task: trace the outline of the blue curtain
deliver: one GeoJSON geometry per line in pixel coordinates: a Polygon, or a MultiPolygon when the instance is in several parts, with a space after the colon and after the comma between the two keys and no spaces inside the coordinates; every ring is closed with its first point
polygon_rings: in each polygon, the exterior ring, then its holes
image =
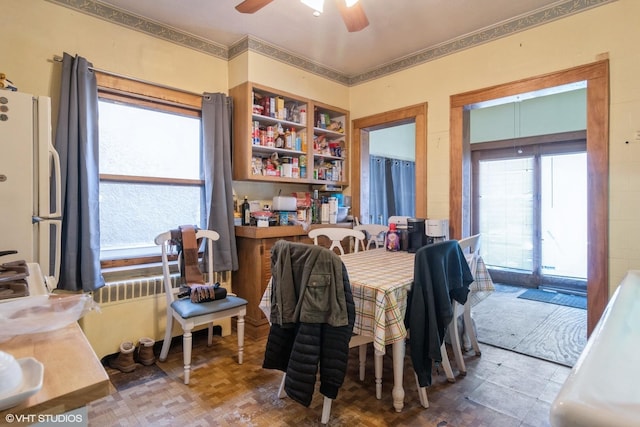
{"type": "Polygon", "coordinates": [[[396,215],[405,216],[415,216],[415,162],[370,155],[370,199],[369,210],[370,214],[369,223],[387,224],[388,217],[396,215]]]}
{"type": "Polygon", "coordinates": [[[395,159],[389,159],[394,198],[395,215],[415,217],[415,162],[395,159]]]}
{"type": "Polygon", "coordinates": [[[214,243],[213,264],[213,271],[234,271],[238,269],[238,263],[233,212],[232,174],[231,165],[231,134],[233,111],[232,99],[221,93],[204,93],[202,104],[202,122],[203,178],[205,182],[205,200],[207,227],[219,233],[221,238],[214,243]]]}
{"type": "Polygon", "coordinates": [[[105,285],[100,266],[99,193],[98,142],[98,100],[95,74],[89,69],[93,66],[84,58],[63,53],[62,70],[59,112],[55,140],[55,145],[60,157],[61,169],[62,225],[61,263],[60,278],[57,288],[73,291],[94,291],[105,285]]]}

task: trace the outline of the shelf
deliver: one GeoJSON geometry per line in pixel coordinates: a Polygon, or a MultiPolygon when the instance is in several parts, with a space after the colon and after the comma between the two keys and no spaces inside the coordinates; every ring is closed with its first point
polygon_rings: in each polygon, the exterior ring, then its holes
{"type": "Polygon", "coordinates": [[[303,151],[300,151],[283,148],[271,147],[259,145],[252,145],[252,151],[256,153],[263,153],[267,154],[276,153],[285,155],[289,156],[294,155],[298,156],[303,155],[307,155],[307,153],[303,151]]]}
{"type": "Polygon", "coordinates": [[[344,138],[346,133],[342,132],[338,132],[331,130],[323,128],[319,128],[315,127],[312,129],[314,130],[314,134],[320,134],[330,136],[332,136],[336,138],[344,138]]]}
{"type": "Polygon", "coordinates": [[[347,159],[343,157],[334,156],[321,154],[317,153],[313,153],[314,159],[318,159],[333,160],[346,161],[347,159]]]}
{"type": "Polygon", "coordinates": [[[273,117],[260,115],[256,114],[252,114],[253,121],[257,121],[262,124],[266,124],[270,123],[273,125],[281,124],[285,128],[289,128],[294,127],[296,130],[305,129],[307,124],[303,124],[287,120],[279,119],[273,117]]]}
{"type": "Polygon", "coordinates": [[[229,90],[234,100],[233,180],[239,180],[281,183],[335,185],[348,186],[347,159],[349,113],[345,110],[254,83],[246,82],[229,90]],[[345,128],[343,132],[313,126],[317,118],[325,125],[345,128]],[[321,144],[326,150],[339,155],[327,155],[314,153],[314,143],[321,144]],[[341,177],[339,181],[318,179],[313,176],[341,177]],[[277,133],[279,126],[286,136],[291,129],[292,139],[277,133]],[[275,170],[279,171],[280,176],[271,173],[275,170]]]}

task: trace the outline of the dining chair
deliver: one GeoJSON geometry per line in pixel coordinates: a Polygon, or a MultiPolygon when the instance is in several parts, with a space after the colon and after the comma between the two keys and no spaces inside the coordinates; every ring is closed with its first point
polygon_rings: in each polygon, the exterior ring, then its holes
{"type": "Polygon", "coordinates": [[[278,393],[279,399],[289,395],[299,402],[308,406],[311,401],[311,394],[315,388],[315,372],[311,376],[313,383],[303,391],[305,383],[309,380],[310,362],[315,356],[320,367],[320,390],[324,395],[321,423],[326,424],[329,420],[332,402],[336,396],[346,374],[348,359],[348,350],[346,346],[352,332],[355,319],[355,309],[349,281],[345,266],[338,255],[329,249],[281,240],[274,245],[271,252],[272,262],[272,286],[280,287],[281,302],[275,307],[281,307],[280,316],[272,314],[267,317],[271,323],[263,368],[283,370],[283,374],[278,393]],[[291,314],[284,303],[295,296],[309,301],[302,308],[298,317],[309,316],[314,319],[318,301],[327,301],[331,316],[334,321],[344,316],[347,324],[332,326],[327,319],[321,326],[314,322],[297,320],[297,329],[285,328],[271,320],[280,317],[286,320],[291,314]],[[324,282],[320,287],[317,283],[318,277],[331,275],[335,288],[324,282]],[[309,281],[305,286],[311,290],[300,296],[295,289],[304,288],[304,274],[309,271],[309,281]],[[345,305],[329,303],[334,299],[343,300],[345,305]],[[287,383],[287,375],[293,375],[293,380],[287,383]],[[292,265],[298,265],[301,270],[297,271],[292,265]],[[288,360],[284,360],[282,356],[288,356],[288,360]]]}
{"type": "MultiPolygon", "coordinates": [[[[463,318],[463,347],[468,349],[470,346],[478,357],[481,353],[471,316],[471,298],[467,298],[466,303],[462,307],[456,300],[455,305],[454,320],[452,323],[451,333],[460,337],[457,320],[462,314],[463,318]]],[[[463,251],[469,265],[470,270],[475,281],[476,278],[476,272],[481,244],[481,234],[477,234],[458,241],[459,245],[463,251]]]]}
{"type": "Polygon", "coordinates": [[[397,216],[393,215],[395,216],[390,216],[387,223],[389,224],[394,223],[397,225],[403,226],[407,226],[408,220],[408,219],[412,217],[408,216],[397,216]]]}
{"type": "MultiPolygon", "coordinates": [[[[426,388],[431,382],[432,362],[441,362],[446,373],[448,361],[444,344],[445,333],[454,317],[453,301],[464,303],[468,298],[468,287],[474,281],[464,255],[457,241],[449,240],[424,246],[416,252],[414,268],[414,281],[408,298],[405,316],[405,324],[410,335],[411,357],[417,384],[419,398],[423,407],[429,407],[426,388]]],[[[459,347],[459,340],[452,340],[452,346],[456,355],[456,342],[459,347]]],[[[461,361],[456,357],[459,369],[461,361]]],[[[448,379],[451,373],[447,372],[448,379]]]]}
{"type": "Polygon", "coordinates": [[[313,239],[314,245],[318,245],[318,237],[322,236],[326,237],[331,241],[330,250],[338,249],[342,256],[345,252],[341,242],[345,239],[350,238],[356,239],[353,245],[354,252],[358,252],[361,245],[365,238],[365,234],[363,232],[348,228],[334,227],[324,227],[320,228],[314,229],[307,233],[309,237],[313,239]]]}
{"type": "MultiPolygon", "coordinates": [[[[359,246],[364,246],[365,234],[361,231],[353,229],[343,228],[336,228],[327,227],[311,230],[307,235],[314,240],[314,245],[318,245],[318,237],[324,236],[330,239],[332,243],[329,249],[332,250],[337,247],[340,252],[340,255],[344,255],[344,250],[341,242],[346,238],[353,237],[355,241],[354,244],[354,252],[359,252],[359,246]]],[[[375,337],[365,336],[354,334],[349,343],[349,348],[359,347],[359,379],[364,382],[366,360],[367,344],[372,343],[375,337]]],[[[374,369],[376,374],[376,378],[381,378],[382,372],[382,358],[381,357],[374,359],[374,369]]],[[[378,398],[382,398],[381,397],[381,384],[376,388],[380,390],[377,394],[378,398]]]]}
{"type": "Polygon", "coordinates": [[[363,224],[354,226],[353,229],[364,232],[366,236],[366,246],[363,240],[362,245],[362,250],[368,250],[372,247],[378,248],[379,247],[384,247],[384,237],[383,233],[386,233],[390,227],[384,225],[378,224],[363,224]]]}
{"type": "MultiPolygon", "coordinates": [[[[154,242],[162,247],[162,263],[163,279],[166,297],[166,317],[167,321],[164,340],[159,358],[160,361],[165,361],[170,348],[174,321],[178,322],[182,327],[183,335],[184,384],[189,384],[191,367],[192,339],[192,331],[196,326],[208,325],[208,346],[212,345],[213,323],[226,318],[237,317],[238,363],[243,364],[244,328],[247,301],[230,293],[224,298],[208,302],[192,302],[189,297],[181,298],[177,296],[179,288],[172,287],[172,275],[170,271],[169,255],[176,243],[171,231],[167,231],[158,235],[154,242]]],[[[213,241],[219,240],[219,234],[213,230],[198,229],[195,233],[195,239],[204,239],[207,249],[207,265],[210,270],[213,265],[213,241]]],[[[209,270],[208,274],[204,274],[204,285],[213,286],[213,271],[209,270]]],[[[178,254],[178,266],[180,266],[182,255],[178,254]]],[[[200,268],[196,265],[189,268],[200,268]]]]}

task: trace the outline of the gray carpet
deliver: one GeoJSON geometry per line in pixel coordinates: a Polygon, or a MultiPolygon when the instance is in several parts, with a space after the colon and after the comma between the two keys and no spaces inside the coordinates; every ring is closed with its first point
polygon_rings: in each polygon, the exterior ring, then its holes
{"type": "Polygon", "coordinates": [[[477,329],[478,340],[483,343],[572,367],[575,363],[587,342],[586,329],[586,310],[542,302],[517,298],[521,293],[526,292],[524,288],[501,285],[496,284],[496,291],[473,307],[472,313],[477,329]]]}

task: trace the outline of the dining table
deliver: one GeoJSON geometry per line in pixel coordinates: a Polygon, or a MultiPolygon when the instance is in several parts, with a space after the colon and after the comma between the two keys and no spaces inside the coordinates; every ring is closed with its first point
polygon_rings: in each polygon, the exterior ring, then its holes
{"type": "MultiPolygon", "coordinates": [[[[391,345],[392,353],[394,382],[392,391],[393,405],[397,413],[403,409],[405,394],[403,384],[406,330],[404,322],[408,294],[413,283],[415,254],[404,251],[388,251],[383,247],[370,250],[348,253],[341,256],[349,277],[356,313],[353,334],[373,338],[375,357],[381,358],[386,352],[386,346],[391,345]]],[[[480,258],[475,264],[476,271],[472,273],[476,280],[469,286],[470,294],[476,293],[483,298],[495,289],[485,264],[480,258]]],[[[260,307],[267,317],[270,317],[271,289],[270,282],[261,298],[260,307]]],[[[381,387],[381,373],[376,372],[376,385],[381,387]]],[[[381,399],[381,393],[376,392],[377,398],[381,399]]]]}

